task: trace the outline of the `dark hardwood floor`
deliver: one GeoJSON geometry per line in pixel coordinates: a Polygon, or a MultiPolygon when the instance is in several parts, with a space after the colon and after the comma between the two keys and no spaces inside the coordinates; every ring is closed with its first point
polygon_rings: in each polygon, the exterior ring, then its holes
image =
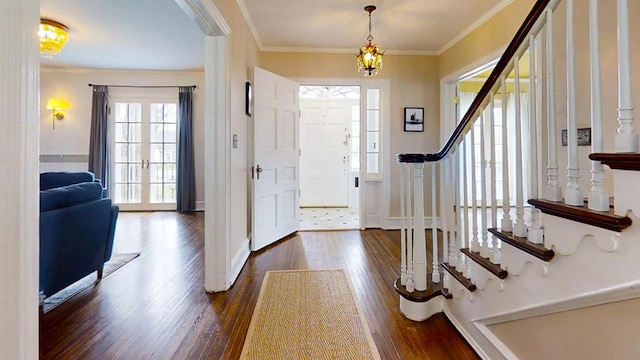
{"type": "Polygon", "coordinates": [[[399,275],[399,232],[377,230],[325,232],[301,232],[252,255],[232,288],[225,293],[208,294],[204,291],[203,256],[204,221],[202,213],[183,215],[171,212],[123,213],[119,217],[114,252],[120,253],[141,251],[141,256],[48,313],[40,316],[40,358],[48,359],[235,359],[239,357],[265,271],[279,269],[327,269],[346,268],[350,275],[382,359],[479,359],[477,355],[442,314],[419,323],[407,320],[399,313],[399,298],[392,285],[399,275]]]}

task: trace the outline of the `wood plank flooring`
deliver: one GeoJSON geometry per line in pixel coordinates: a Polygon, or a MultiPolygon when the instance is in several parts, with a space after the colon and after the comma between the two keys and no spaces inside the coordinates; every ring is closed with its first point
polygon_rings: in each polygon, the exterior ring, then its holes
{"type": "Polygon", "coordinates": [[[301,232],[250,256],[234,286],[225,293],[207,294],[203,288],[203,255],[204,221],[202,212],[184,215],[171,212],[123,213],[119,217],[114,253],[141,251],[141,256],[101,281],[40,318],[40,359],[235,359],[239,357],[265,271],[280,269],[347,269],[355,288],[376,344],[383,359],[475,359],[479,358],[443,315],[438,315],[419,323],[407,320],[399,312],[399,298],[392,287],[399,274],[399,232],[377,230],[325,232],[301,232]]]}

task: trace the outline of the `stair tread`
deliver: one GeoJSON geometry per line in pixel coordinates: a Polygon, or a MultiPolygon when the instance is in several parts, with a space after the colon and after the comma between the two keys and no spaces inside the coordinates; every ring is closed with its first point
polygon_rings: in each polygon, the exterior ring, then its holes
{"type": "Polygon", "coordinates": [[[592,160],[599,161],[603,164],[606,165],[612,169],[619,170],[631,170],[640,171],[640,153],[593,153],[588,156],[592,160]]]}
{"type": "Polygon", "coordinates": [[[535,244],[528,241],[527,238],[514,236],[511,232],[505,232],[500,229],[495,228],[491,228],[487,230],[499,238],[504,242],[526,252],[531,255],[536,257],[542,260],[547,261],[551,260],[555,255],[554,251],[550,249],[545,248],[543,244],[535,244]]]}
{"type": "Polygon", "coordinates": [[[567,205],[560,202],[556,202],[540,199],[529,199],[529,204],[533,205],[544,213],[602,228],[618,232],[621,232],[632,224],[632,220],[627,216],[620,216],[615,214],[612,208],[607,211],[596,211],[588,209],[585,203],[584,207],[567,205]]]}
{"type": "Polygon", "coordinates": [[[444,288],[442,287],[443,281],[443,274],[441,273],[439,283],[433,283],[431,279],[432,274],[428,272],[427,277],[427,290],[423,291],[419,291],[415,290],[412,292],[407,292],[405,285],[401,285],[401,278],[399,278],[395,281],[394,286],[396,292],[406,299],[415,302],[425,302],[439,295],[444,295],[446,298],[446,294],[443,292],[444,288]]]}
{"type": "Polygon", "coordinates": [[[473,293],[476,289],[476,284],[472,283],[470,279],[465,277],[461,272],[457,271],[454,267],[447,263],[442,263],[441,266],[448,272],[459,282],[466,288],[473,293]]]}
{"type": "Polygon", "coordinates": [[[459,250],[463,253],[472,259],[494,275],[502,280],[508,276],[508,272],[500,267],[500,264],[495,264],[491,262],[489,258],[485,258],[478,252],[474,252],[467,248],[459,250]]]}

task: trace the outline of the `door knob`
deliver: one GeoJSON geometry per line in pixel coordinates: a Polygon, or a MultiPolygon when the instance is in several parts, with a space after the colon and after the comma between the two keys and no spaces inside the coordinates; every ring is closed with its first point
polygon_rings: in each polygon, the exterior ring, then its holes
{"type": "Polygon", "coordinates": [[[263,168],[259,165],[257,165],[256,170],[257,176],[257,180],[261,179],[260,178],[260,174],[263,170],[263,168]]]}

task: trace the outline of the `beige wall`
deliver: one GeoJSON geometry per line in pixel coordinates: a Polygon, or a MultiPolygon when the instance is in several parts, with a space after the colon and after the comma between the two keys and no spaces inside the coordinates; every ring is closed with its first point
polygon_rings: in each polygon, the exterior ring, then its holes
{"type": "Polygon", "coordinates": [[[490,330],[519,358],[523,360],[533,360],[544,359],[548,360],[583,359],[637,359],[640,355],[640,343],[637,338],[640,333],[640,298],[563,312],[504,323],[489,326],[490,330]]]}
{"type": "Polygon", "coordinates": [[[230,113],[231,119],[231,133],[238,135],[238,148],[231,149],[231,239],[230,252],[232,259],[242,249],[249,235],[250,219],[248,215],[249,203],[248,181],[249,177],[248,166],[250,160],[249,147],[250,122],[251,118],[245,115],[245,82],[251,80],[253,67],[260,64],[260,53],[236,1],[224,0],[216,0],[215,4],[231,28],[231,33],[229,37],[231,51],[230,64],[230,91],[229,98],[231,109],[230,113]]]}
{"type": "MultiPolygon", "coordinates": [[[[434,152],[438,151],[439,117],[439,87],[437,58],[429,56],[411,56],[385,55],[384,67],[376,78],[390,79],[390,156],[387,160],[391,167],[390,172],[391,178],[390,217],[399,217],[399,169],[395,158],[396,154],[406,152],[434,152]],[[425,133],[408,133],[403,131],[403,107],[425,107],[425,133]]],[[[262,58],[262,67],[272,72],[291,78],[332,79],[351,79],[363,77],[356,70],[355,56],[351,54],[282,53],[263,53],[262,58]]],[[[425,174],[430,180],[430,171],[425,174]]],[[[430,188],[430,181],[425,188],[430,188]]],[[[425,201],[430,201],[429,195],[425,201]]]]}
{"type": "MultiPolygon", "coordinates": [[[[128,71],[114,70],[41,68],[40,97],[40,155],[87,155],[89,151],[89,139],[91,120],[92,90],[87,84],[156,85],[197,85],[193,99],[193,108],[194,154],[196,178],[196,202],[204,202],[204,155],[203,151],[204,145],[203,131],[204,127],[204,71],[128,71]],[[56,122],[56,128],[52,130],[52,112],[46,109],[47,99],[52,98],[60,98],[69,102],[70,108],[64,111],[65,119],[56,122]]],[[[41,163],[41,171],[62,171],[87,170],[87,164],[67,163],[41,163]]],[[[178,97],[178,89],[175,89],[176,102],[178,97]]]]}

